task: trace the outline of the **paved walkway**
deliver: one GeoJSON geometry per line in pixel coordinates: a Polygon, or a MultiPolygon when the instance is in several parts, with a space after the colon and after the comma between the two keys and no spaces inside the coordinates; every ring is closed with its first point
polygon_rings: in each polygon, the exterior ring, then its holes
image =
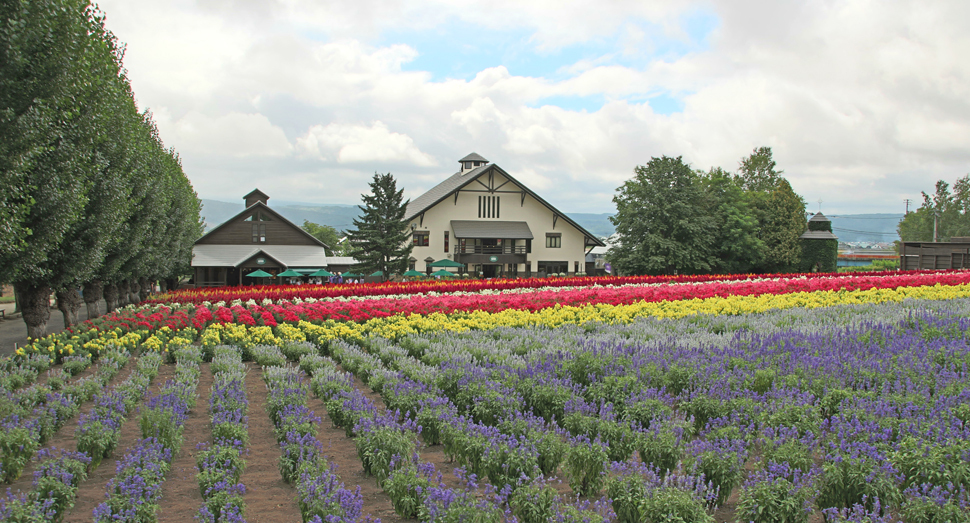
{"type": "MultiPolygon", "coordinates": [[[[15,303],[2,303],[0,309],[5,310],[5,319],[0,321],[0,357],[12,354],[16,346],[24,346],[27,342],[27,328],[20,313],[14,315],[15,303]]],[[[47,334],[63,331],[64,325],[63,316],[61,312],[55,308],[51,312],[47,327],[47,334]]],[[[85,321],[87,317],[87,307],[82,304],[79,313],[79,321],[85,321]]],[[[102,314],[106,309],[105,303],[102,299],[101,306],[102,314]]]]}

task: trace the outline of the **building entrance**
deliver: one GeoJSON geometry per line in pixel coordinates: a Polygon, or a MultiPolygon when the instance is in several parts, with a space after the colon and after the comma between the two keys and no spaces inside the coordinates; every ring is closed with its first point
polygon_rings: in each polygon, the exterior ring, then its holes
{"type": "Polygon", "coordinates": [[[483,264],[482,269],[483,277],[488,278],[496,278],[502,276],[502,264],[483,264]]]}

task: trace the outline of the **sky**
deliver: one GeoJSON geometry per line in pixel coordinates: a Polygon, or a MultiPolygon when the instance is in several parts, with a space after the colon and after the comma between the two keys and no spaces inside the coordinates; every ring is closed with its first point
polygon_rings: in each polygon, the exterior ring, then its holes
{"type": "Polygon", "coordinates": [[[705,0],[493,0],[477,2],[446,0],[98,0],[108,27],[126,46],[124,60],[140,109],[151,111],[165,145],[176,149],[199,197],[236,202],[255,187],[279,201],[358,205],[375,172],[390,172],[412,200],[458,170],[458,160],[474,151],[498,165],[564,212],[613,213],[615,191],[654,156],[680,156],[696,170],[720,167],[732,172],[756,147],[771,146],[777,165],[812,210],[829,214],[903,212],[907,198],[918,204],[939,178],[949,182],[970,173],[970,3],[965,0],[705,0]]]}

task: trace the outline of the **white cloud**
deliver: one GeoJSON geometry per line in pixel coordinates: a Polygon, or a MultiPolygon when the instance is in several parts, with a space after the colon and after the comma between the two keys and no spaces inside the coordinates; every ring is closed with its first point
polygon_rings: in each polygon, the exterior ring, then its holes
{"type": "Polygon", "coordinates": [[[306,135],[298,139],[298,147],[305,153],[325,161],[330,160],[342,164],[403,163],[417,166],[428,167],[438,165],[434,157],[423,152],[415,145],[413,139],[405,134],[393,132],[382,121],[377,121],[371,126],[339,124],[333,123],[326,126],[317,125],[310,128],[306,135]]]}
{"type": "Polygon", "coordinates": [[[195,111],[191,111],[173,122],[166,112],[156,118],[165,140],[179,151],[188,154],[197,154],[238,157],[250,157],[254,156],[277,157],[287,156],[293,148],[281,129],[273,124],[263,114],[244,114],[233,112],[213,117],[195,111]]]}
{"type": "MultiPolygon", "coordinates": [[[[153,3],[101,0],[109,27],[129,46],[125,59],[140,105],[154,109],[164,140],[182,152],[190,176],[225,176],[213,166],[220,156],[256,155],[277,160],[260,166],[275,177],[302,180],[293,187],[315,187],[308,180],[325,179],[327,190],[318,195],[294,188],[292,195],[273,195],[280,199],[326,199],[335,194],[360,195],[376,163],[394,171],[400,186],[428,188],[452,172],[459,157],[475,150],[523,180],[542,186],[544,198],[566,211],[610,211],[612,191],[652,156],[682,156],[698,169],[717,165],[732,170],[755,146],[772,146],[779,166],[808,201],[823,199],[838,212],[895,209],[901,194],[930,188],[937,178],[950,179],[970,171],[970,60],[970,38],[962,22],[970,18],[970,3],[958,0],[936,2],[851,0],[828,2],[725,0],[643,2],[639,0],[596,1],[498,0],[491,2],[364,0],[355,3],[306,0],[161,0],[153,3]],[[410,70],[422,51],[407,42],[407,34],[427,35],[458,24],[502,38],[509,29],[528,32],[535,63],[564,49],[591,49],[549,75],[498,65],[483,67],[474,78],[437,80],[428,72],[410,70]],[[657,42],[690,40],[682,19],[701,10],[720,20],[707,43],[686,54],[653,54],[657,42]],[[646,101],[660,92],[683,98],[683,112],[659,115],[646,101]],[[557,97],[588,97],[606,102],[598,110],[568,110],[557,97]],[[602,47],[613,37],[615,48],[602,47]]],[[[227,183],[197,183],[225,190],[227,183]]]]}

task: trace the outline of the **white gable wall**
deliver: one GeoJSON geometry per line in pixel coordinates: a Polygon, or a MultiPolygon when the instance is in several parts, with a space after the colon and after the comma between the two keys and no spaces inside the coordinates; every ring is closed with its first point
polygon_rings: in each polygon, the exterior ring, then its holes
{"type": "MultiPolygon", "coordinates": [[[[527,254],[530,267],[519,263],[518,272],[521,277],[528,271],[536,272],[540,261],[566,261],[566,272],[573,273],[578,261],[580,272],[585,270],[585,235],[561,216],[553,226],[553,211],[526,193],[523,203],[521,188],[496,172],[491,186],[499,189],[491,194],[479,183],[473,182],[460,191],[456,202],[454,193],[426,211],[422,220],[420,214],[411,220],[417,231],[428,231],[430,244],[426,247],[414,247],[411,256],[417,259],[415,269],[424,273],[426,269],[425,259],[429,257],[438,260],[445,258],[454,259],[454,251],[460,244],[451,227],[451,220],[498,221],[523,221],[528,223],[534,237],[531,246],[531,253],[527,254]],[[479,218],[479,196],[500,196],[499,217],[479,218]],[[546,248],[546,233],[561,233],[561,248],[546,248]],[[444,252],[444,231],[449,231],[449,253],[444,252]]],[[[477,177],[483,184],[489,185],[487,172],[477,177]]],[[[524,240],[518,240],[515,245],[524,245],[524,240]]]]}

